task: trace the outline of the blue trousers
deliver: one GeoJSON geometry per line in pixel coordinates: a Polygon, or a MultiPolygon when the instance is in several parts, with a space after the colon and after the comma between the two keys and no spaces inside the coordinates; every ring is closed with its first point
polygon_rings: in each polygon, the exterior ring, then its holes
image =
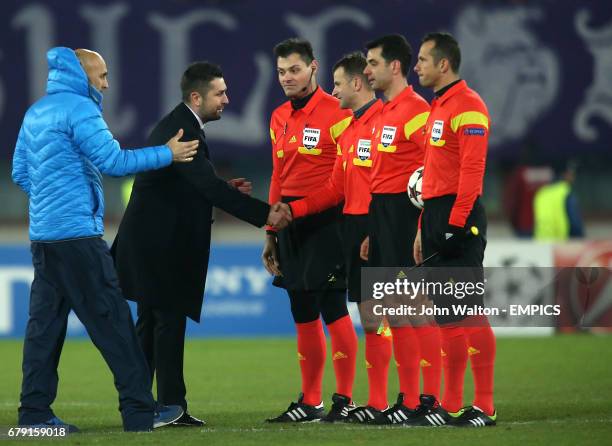
{"type": "MultiPolygon", "coordinates": [[[[129,308],[122,295],[107,244],[100,238],[84,238],[74,240],[46,243],[33,241],[31,249],[35,273],[31,289],[29,316],[24,343],[22,370],[23,378],[19,411],[19,424],[26,425],[42,423],[54,416],[51,406],[57,394],[58,378],[57,369],[65,337],[69,312],[73,310],[86,329],[91,339],[100,352],[112,372],[116,388],[119,394],[119,406],[125,430],[151,430],[153,421],[154,401],[151,392],[151,380],[147,364],[136,335],[129,308]]],[[[79,364],[79,373],[88,373],[88,364],[79,364]]]]}

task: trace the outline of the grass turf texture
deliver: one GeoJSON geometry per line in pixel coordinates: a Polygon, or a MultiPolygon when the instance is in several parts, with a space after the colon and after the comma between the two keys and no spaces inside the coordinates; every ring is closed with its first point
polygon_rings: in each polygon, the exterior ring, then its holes
{"type": "MultiPolygon", "coordinates": [[[[299,392],[299,375],[293,339],[231,340],[191,340],[186,343],[185,368],[190,412],[208,422],[204,428],[163,428],[152,433],[126,434],[121,431],[117,399],[110,373],[92,344],[87,341],[69,341],[65,345],[60,365],[60,387],[54,409],[58,416],[80,427],[84,433],[56,441],[66,444],[98,444],[233,445],[372,444],[383,445],[430,444],[441,445],[484,444],[491,445],[540,444],[545,445],[608,444],[612,436],[612,336],[565,335],[545,338],[499,339],[496,375],[496,402],[499,414],[497,427],[480,429],[416,428],[313,424],[287,425],[262,423],[265,418],[280,413],[299,392]]],[[[18,341],[1,341],[0,426],[15,425],[21,377],[20,366],[22,344],[18,341]]],[[[362,341],[354,396],[358,404],[368,400],[362,341]]],[[[330,397],[334,390],[333,370],[328,356],[323,389],[327,409],[331,406],[330,397]]],[[[393,400],[397,394],[397,378],[391,365],[389,396],[393,400]]],[[[40,443],[40,439],[28,440],[10,440],[4,437],[1,444],[40,443]]],[[[472,389],[470,373],[466,373],[466,395],[471,399],[472,389]]]]}

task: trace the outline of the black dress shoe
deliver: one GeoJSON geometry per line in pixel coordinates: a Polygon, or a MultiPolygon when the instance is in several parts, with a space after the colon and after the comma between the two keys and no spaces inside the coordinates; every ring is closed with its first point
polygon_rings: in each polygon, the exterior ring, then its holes
{"type": "Polygon", "coordinates": [[[172,423],[172,426],[185,427],[192,427],[203,426],[207,423],[203,420],[198,419],[189,414],[190,413],[185,412],[179,419],[172,423]]]}

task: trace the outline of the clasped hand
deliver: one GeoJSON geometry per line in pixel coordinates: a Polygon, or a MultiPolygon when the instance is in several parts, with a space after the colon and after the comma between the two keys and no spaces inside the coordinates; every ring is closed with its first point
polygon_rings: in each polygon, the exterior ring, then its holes
{"type": "Polygon", "coordinates": [[[268,217],[267,224],[273,227],[278,230],[282,229],[288,226],[293,219],[290,206],[287,203],[278,202],[271,206],[270,211],[268,217]]]}

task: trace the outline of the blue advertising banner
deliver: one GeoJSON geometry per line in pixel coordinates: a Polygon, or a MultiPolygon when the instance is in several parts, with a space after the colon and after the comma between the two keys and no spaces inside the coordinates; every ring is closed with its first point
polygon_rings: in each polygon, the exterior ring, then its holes
{"type": "MultiPolygon", "coordinates": [[[[99,51],[108,62],[110,87],[104,98],[105,117],[112,131],[125,146],[141,146],[153,124],[180,101],[179,82],[182,72],[191,61],[205,59],[222,64],[229,89],[230,104],[220,121],[210,124],[208,132],[215,158],[233,160],[251,157],[269,158],[268,121],[272,110],[284,100],[276,78],[272,47],[282,39],[298,35],[311,41],[321,65],[319,84],[331,91],[331,66],[342,54],[364,47],[365,41],[390,32],[403,32],[417,52],[420,39],[426,32],[443,29],[453,32],[463,48],[462,76],[482,95],[489,107],[493,126],[490,156],[494,158],[518,158],[525,141],[537,142],[547,158],[570,153],[593,154],[607,152],[612,135],[612,3],[594,0],[559,2],[541,0],[525,2],[493,1],[488,2],[428,0],[333,1],[319,0],[274,1],[114,0],[39,1],[23,0],[0,3],[0,157],[10,160],[20,123],[26,108],[45,93],[47,71],[45,53],[51,46],[86,47],[99,51]]],[[[417,88],[428,99],[432,94],[417,88]]],[[[409,81],[417,83],[413,73],[409,81]]]]}
{"type": "MultiPolygon", "coordinates": [[[[263,267],[260,260],[261,246],[254,244],[244,246],[226,245],[213,245],[205,293],[205,302],[200,325],[189,321],[187,332],[187,336],[208,336],[215,337],[240,336],[293,335],[295,331],[290,312],[288,299],[284,290],[271,286],[271,277],[263,267]]],[[[0,246],[0,338],[22,338],[25,332],[28,316],[29,288],[34,276],[29,249],[25,244],[17,246],[0,246]]],[[[85,329],[75,315],[71,312],[68,327],[68,336],[87,336],[85,329]]],[[[134,315],[135,306],[131,304],[134,315]]]]}

